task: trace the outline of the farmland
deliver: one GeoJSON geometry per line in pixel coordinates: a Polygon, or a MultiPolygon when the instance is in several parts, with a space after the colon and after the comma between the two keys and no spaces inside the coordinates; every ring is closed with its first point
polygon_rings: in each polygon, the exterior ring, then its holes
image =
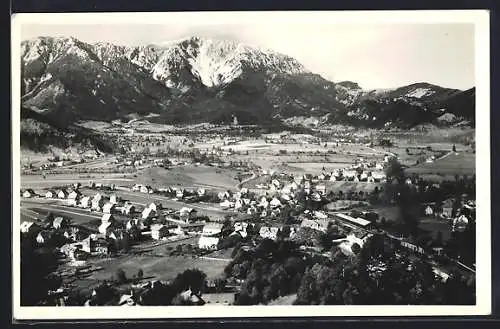
{"type": "Polygon", "coordinates": [[[407,169],[408,174],[421,174],[430,175],[428,174],[454,176],[455,174],[462,175],[473,175],[475,172],[475,154],[466,152],[461,152],[459,153],[450,153],[442,158],[430,163],[423,163],[407,169]]]}

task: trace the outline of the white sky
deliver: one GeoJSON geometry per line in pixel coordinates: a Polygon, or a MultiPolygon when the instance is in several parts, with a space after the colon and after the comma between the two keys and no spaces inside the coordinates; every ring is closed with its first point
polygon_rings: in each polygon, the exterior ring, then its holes
{"type": "Polygon", "coordinates": [[[41,24],[23,24],[21,28],[21,39],[27,39],[39,36],[72,36],[87,42],[105,41],[125,45],[157,44],[165,41],[195,35],[214,38],[238,40],[245,43],[271,49],[294,57],[313,72],[333,81],[350,80],[359,83],[361,87],[367,89],[396,87],[417,82],[427,82],[451,88],[466,89],[475,86],[474,25],[462,23],[416,24],[354,24],[319,22],[281,22],[274,24],[271,19],[263,22],[253,23],[248,21],[204,24],[180,22],[159,24],[139,24],[135,22],[128,24],[68,24],[52,24],[48,21],[41,24]]]}

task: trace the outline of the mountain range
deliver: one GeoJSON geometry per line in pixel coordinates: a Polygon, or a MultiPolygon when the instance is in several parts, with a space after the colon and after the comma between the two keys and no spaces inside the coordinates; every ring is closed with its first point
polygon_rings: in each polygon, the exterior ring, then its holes
{"type": "Polygon", "coordinates": [[[310,71],[290,56],[232,41],[192,37],[156,45],[130,47],[104,43],[86,43],[72,37],[40,37],[23,41],[21,45],[21,106],[62,125],[70,124],[80,120],[125,120],[138,115],[158,114],[149,121],[174,124],[207,122],[224,124],[233,122],[235,116],[239,124],[315,125],[342,124],[374,128],[390,127],[407,129],[422,124],[441,126],[464,125],[473,126],[475,122],[475,88],[464,91],[446,88],[423,82],[386,90],[364,90],[355,81],[332,82],[310,71]]]}

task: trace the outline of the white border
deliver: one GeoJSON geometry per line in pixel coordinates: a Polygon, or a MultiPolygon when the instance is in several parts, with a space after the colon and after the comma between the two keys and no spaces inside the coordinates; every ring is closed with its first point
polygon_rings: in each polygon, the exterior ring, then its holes
{"type": "Polygon", "coordinates": [[[250,306],[218,306],[186,307],[178,306],[156,307],[66,307],[20,307],[20,262],[18,233],[13,235],[13,316],[16,320],[133,319],[174,318],[265,317],[338,316],[381,316],[486,315],[491,313],[491,289],[490,166],[490,154],[489,49],[489,13],[485,10],[440,10],[429,11],[410,11],[306,12],[189,12],[167,13],[105,13],[13,14],[12,19],[12,86],[13,187],[12,196],[13,232],[16,232],[20,222],[20,149],[19,131],[20,113],[20,57],[21,25],[28,24],[160,24],[191,21],[200,24],[254,24],[258,23],[291,24],[296,21],[302,24],[324,22],[324,24],[396,24],[418,23],[423,24],[448,23],[475,23],[476,103],[476,125],[481,128],[476,131],[477,219],[477,274],[476,278],[477,290],[477,304],[473,306],[250,306]]]}

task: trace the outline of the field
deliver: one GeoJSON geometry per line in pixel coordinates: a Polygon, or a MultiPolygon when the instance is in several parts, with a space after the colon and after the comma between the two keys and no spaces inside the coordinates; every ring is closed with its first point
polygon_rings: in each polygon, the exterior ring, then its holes
{"type": "Polygon", "coordinates": [[[446,175],[453,175],[457,174],[462,175],[471,175],[475,174],[475,154],[467,152],[461,152],[459,153],[450,153],[442,158],[437,160],[432,163],[423,163],[412,167],[407,169],[406,172],[409,174],[423,174],[446,175]]]}
{"type": "Polygon", "coordinates": [[[161,187],[174,186],[181,186],[187,188],[195,188],[202,187],[219,190],[233,189],[239,182],[235,178],[238,172],[235,170],[222,168],[218,168],[206,166],[197,166],[191,165],[189,166],[175,167],[168,170],[162,167],[148,168],[137,173],[136,182],[153,186],[161,187]]]}
{"type": "Polygon", "coordinates": [[[41,175],[21,175],[21,188],[32,188],[36,190],[38,188],[48,188],[56,186],[62,186],[79,182],[86,185],[89,181],[106,184],[127,185],[131,185],[134,183],[133,174],[113,173],[107,173],[75,174],[71,174],[47,174],[45,178],[41,175]]]}

